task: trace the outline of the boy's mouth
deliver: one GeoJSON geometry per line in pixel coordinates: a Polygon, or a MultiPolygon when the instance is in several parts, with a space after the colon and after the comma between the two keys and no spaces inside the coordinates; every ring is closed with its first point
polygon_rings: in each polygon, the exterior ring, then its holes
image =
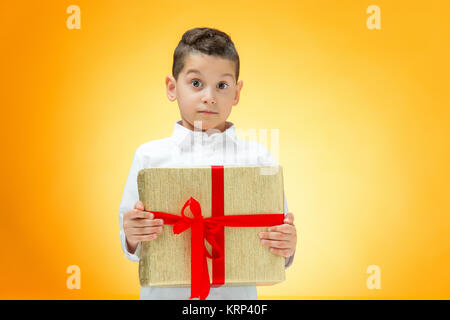
{"type": "Polygon", "coordinates": [[[217,114],[217,112],[213,112],[208,110],[203,110],[205,111],[199,111],[199,113],[208,114],[217,114]]]}

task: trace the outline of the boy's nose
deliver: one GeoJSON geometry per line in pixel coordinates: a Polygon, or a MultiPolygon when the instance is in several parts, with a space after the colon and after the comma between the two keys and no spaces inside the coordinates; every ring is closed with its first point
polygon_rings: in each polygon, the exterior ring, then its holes
{"type": "Polygon", "coordinates": [[[215,100],[212,98],[207,98],[203,100],[204,104],[212,105],[216,104],[215,100]]]}
{"type": "Polygon", "coordinates": [[[208,90],[205,94],[205,95],[202,99],[203,103],[211,104],[212,105],[216,103],[216,101],[213,93],[209,91],[208,90]]]}

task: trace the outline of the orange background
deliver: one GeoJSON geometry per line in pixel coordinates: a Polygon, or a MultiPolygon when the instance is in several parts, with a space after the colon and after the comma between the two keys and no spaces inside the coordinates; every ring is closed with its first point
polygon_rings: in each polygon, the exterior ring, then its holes
{"type": "Polygon", "coordinates": [[[173,52],[183,33],[190,28],[207,26],[226,31],[234,41],[241,59],[241,77],[244,83],[239,105],[234,108],[229,120],[242,129],[280,129],[280,163],[284,166],[286,194],[290,211],[294,213],[299,236],[295,262],[287,271],[287,282],[273,286],[257,288],[260,299],[385,298],[450,298],[449,111],[449,1],[217,1],[170,1],[78,1],[2,1],[0,5],[2,137],[2,205],[0,239],[2,244],[0,299],[139,299],[138,264],[126,259],[120,247],[118,209],[134,152],[141,143],[171,135],[174,122],[180,119],[177,104],[169,102],[165,94],[164,77],[171,73],[173,52]],[[81,30],[68,30],[66,9],[71,3],[81,7],[81,30]],[[368,30],[366,8],[373,3],[381,8],[381,30],[368,30]],[[81,290],[69,290],[66,286],[68,265],[78,265],[81,270],[81,290]],[[368,265],[378,265],[381,271],[381,289],[369,290],[366,285],[368,265]]]}

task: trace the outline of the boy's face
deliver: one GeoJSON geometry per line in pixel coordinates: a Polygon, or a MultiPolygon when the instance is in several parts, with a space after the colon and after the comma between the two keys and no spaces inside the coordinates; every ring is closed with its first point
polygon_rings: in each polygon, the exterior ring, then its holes
{"type": "Polygon", "coordinates": [[[186,57],[183,70],[180,72],[177,82],[170,74],[166,78],[166,84],[167,94],[170,101],[178,100],[179,107],[183,126],[194,131],[194,121],[201,121],[201,128],[203,132],[210,129],[219,129],[222,133],[225,129],[225,122],[231,112],[232,106],[239,102],[240,91],[243,84],[242,80],[236,83],[235,74],[235,65],[233,61],[214,56],[200,54],[190,54],[186,57]],[[208,111],[212,113],[204,112],[208,111]]]}

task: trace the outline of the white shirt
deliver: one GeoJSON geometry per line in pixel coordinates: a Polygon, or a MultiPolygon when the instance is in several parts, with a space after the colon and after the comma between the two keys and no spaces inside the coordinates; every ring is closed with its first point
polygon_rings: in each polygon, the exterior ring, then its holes
{"type": "MultiPolygon", "coordinates": [[[[123,216],[125,212],[132,210],[139,199],[137,183],[137,174],[142,169],[156,167],[188,167],[218,165],[231,166],[260,165],[276,165],[275,160],[267,149],[257,142],[238,139],[236,135],[234,123],[226,122],[226,128],[224,132],[218,131],[209,135],[205,132],[191,130],[182,126],[180,121],[175,122],[172,137],[150,141],[139,146],[135,152],[130,170],[123,194],[119,210],[120,235],[122,248],[127,258],[132,261],[138,262],[141,243],[139,243],[134,254],[129,252],[123,227],[123,216]]],[[[256,286],[227,287],[223,286],[216,288],[211,288],[207,300],[224,299],[257,299],[257,293],[256,286]]],[[[149,299],[154,300],[160,299],[167,300],[189,299],[191,288],[173,288],[141,287],[140,296],[141,300],[149,299]]],[[[291,265],[294,257],[286,258],[286,268],[291,265]]],[[[288,211],[286,199],[284,195],[285,215],[288,211]]]]}

